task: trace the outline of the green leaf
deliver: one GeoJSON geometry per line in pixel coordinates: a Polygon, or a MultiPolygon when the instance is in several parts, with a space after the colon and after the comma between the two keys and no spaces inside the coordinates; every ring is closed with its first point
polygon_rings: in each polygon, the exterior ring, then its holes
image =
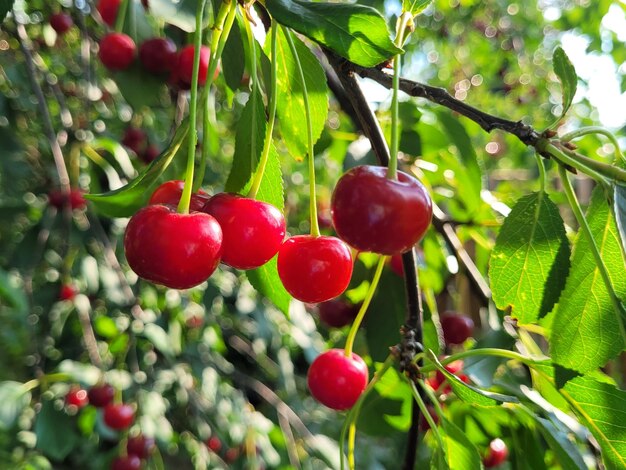
{"type": "Polygon", "coordinates": [[[19,314],[26,314],[28,311],[28,302],[24,290],[15,285],[8,273],[1,269],[0,270],[0,303],[14,309],[19,314]]]}
{"type": "Polygon", "coordinates": [[[447,465],[450,470],[482,469],[483,467],[480,455],[475,445],[471,442],[463,431],[453,423],[443,418],[439,430],[445,449],[445,458],[447,465]]]}
{"type": "Polygon", "coordinates": [[[31,401],[31,393],[26,389],[22,383],[11,381],[0,382],[0,430],[8,431],[12,428],[24,409],[31,401]]]}
{"type": "Polygon", "coordinates": [[[510,309],[511,315],[523,324],[536,322],[540,317],[551,311],[564,286],[569,266],[569,248],[562,219],[556,205],[551,201],[546,193],[538,192],[520,198],[506,219],[497,238],[490,260],[489,275],[493,298],[497,307],[503,310],[510,309]]]}
{"type": "Polygon", "coordinates": [[[607,470],[626,469],[626,392],[618,389],[612,385],[597,381],[588,377],[581,376],[569,381],[561,391],[582,423],[586,426],[600,444],[602,451],[602,458],[607,470]]]}
{"type": "MultiPolygon", "coordinates": [[[[272,142],[270,149],[264,174],[256,196],[256,199],[273,205],[282,211],[284,207],[284,189],[280,164],[280,160],[276,149],[272,142]]],[[[252,184],[251,179],[240,192],[244,194],[248,192],[252,184]]]]}
{"type": "Polygon", "coordinates": [[[563,109],[561,115],[557,120],[557,122],[567,113],[573,101],[577,88],[578,78],[574,67],[565,52],[561,47],[557,47],[553,56],[553,65],[554,71],[561,83],[562,91],[562,105],[563,109]]]}
{"type": "Polygon", "coordinates": [[[35,424],[35,432],[37,439],[36,447],[44,454],[52,459],[60,461],[64,459],[69,455],[79,442],[80,438],[75,429],[74,419],[62,410],[56,409],[53,401],[43,401],[41,410],[37,416],[35,424]]]}
{"type": "Polygon", "coordinates": [[[384,19],[377,10],[364,5],[340,3],[310,2],[297,0],[267,0],[265,4],[271,15],[280,23],[295,30],[357,64],[367,67],[372,67],[389,59],[403,51],[395,46],[390,38],[390,34],[384,19]]]}
{"type": "Polygon", "coordinates": [[[290,294],[286,291],[282,284],[278,275],[277,264],[277,257],[274,257],[266,264],[256,269],[247,271],[246,275],[252,286],[265,297],[272,301],[276,307],[280,309],[285,315],[288,315],[291,298],[290,294]]]}
{"type": "MultiPolygon", "coordinates": [[[[150,0],[150,14],[163,21],[169,24],[176,26],[186,32],[191,33],[195,31],[195,19],[198,0],[182,0],[177,2],[169,0],[150,0]]],[[[205,18],[205,26],[209,23],[205,18]]]]}
{"type": "MultiPolygon", "coordinates": [[[[570,272],[556,310],[552,324],[551,353],[555,362],[567,368],[584,373],[605,365],[608,360],[618,355],[625,347],[622,319],[619,312],[615,309],[591,251],[590,244],[585,234],[579,231],[573,249],[570,272]]],[[[596,243],[607,268],[615,291],[621,299],[626,298],[626,278],[623,274],[626,270],[616,223],[601,187],[597,187],[593,192],[586,216],[596,243]]]]}
{"type": "Polygon", "coordinates": [[[123,71],[117,72],[113,75],[116,83],[122,95],[129,105],[136,110],[146,107],[156,106],[161,104],[161,98],[165,90],[164,77],[159,77],[147,71],[136,62],[132,66],[123,71]]]}
{"type": "Polygon", "coordinates": [[[86,194],[85,198],[91,201],[99,212],[111,217],[128,217],[132,215],[141,207],[145,204],[151,193],[151,188],[157,183],[159,178],[170,164],[183,142],[188,131],[188,122],[186,119],[179,127],[168,149],[166,150],[139,174],[137,178],[121,188],[106,193],[98,194],[86,194]]]}
{"type": "MultiPolygon", "coordinates": [[[[280,128],[286,147],[293,156],[299,158],[307,154],[308,140],[307,125],[303,92],[303,87],[294,57],[289,46],[283,28],[279,28],[277,40],[277,84],[278,88],[277,111],[280,121],[280,128]]],[[[319,62],[305,44],[296,37],[292,36],[303,71],[308,96],[313,134],[313,143],[317,142],[323,130],[328,113],[328,89],[325,74],[319,62]]],[[[267,41],[265,52],[269,52],[269,41],[267,41]]]]}
{"type": "Polygon", "coordinates": [[[10,11],[12,10],[15,0],[0,0],[0,22],[2,22],[10,11]]]}
{"type": "Polygon", "coordinates": [[[626,250],[626,186],[616,185],[615,188],[614,201],[615,199],[615,207],[614,207],[618,230],[620,235],[623,249],[626,250]]]}
{"type": "Polygon", "coordinates": [[[432,0],[402,0],[403,10],[406,12],[410,12],[413,16],[417,16],[419,14],[425,9],[427,8],[430,3],[432,3],[432,0]]]}
{"type": "Polygon", "coordinates": [[[221,65],[223,73],[227,86],[233,91],[240,88],[245,66],[244,54],[245,54],[243,42],[240,30],[237,22],[234,22],[231,31],[225,44],[221,59],[221,65]]]}

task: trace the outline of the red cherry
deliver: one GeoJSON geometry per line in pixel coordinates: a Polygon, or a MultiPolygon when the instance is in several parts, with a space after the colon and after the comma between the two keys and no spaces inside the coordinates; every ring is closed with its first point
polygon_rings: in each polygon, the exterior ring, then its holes
{"type": "Polygon", "coordinates": [[[222,442],[221,441],[218,437],[214,436],[207,440],[207,447],[212,451],[216,453],[217,453],[221,450],[222,446],[222,442]]]}
{"type": "MultiPolygon", "coordinates": [[[[425,432],[430,429],[430,425],[426,419],[423,414],[420,414],[419,427],[420,431],[425,432]]],[[[433,405],[427,405],[427,410],[429,414],[433,420],[436,426],[439,422],[439,416],[436,411],[433,405]]]]}
{"type": "Polygon", "coordinates": [[[350,358],[345,356],[344,349],[332,349],[319,355],[310,366],[307,377],[307,382],[311,395],[318,401],[331,409],[344,410],[351,408],[356,402],[368,384],[368,368],[361,357],[353,353],[350,358]]]}
{"type": "Polygon", "coordinates": [[[349,324],[356,318],[360,308],[360,304],[352,304],[342,299],[333,299],[328,301],[320,303],[318,306],[318,312],[320,320],[329,327],[340,328],[349,324]]]}
{"type": "Polygon", "coordinates": [[[141,0],[141,2],[143,6],[146,10],[149,9],[149,0],[141,0]]]}
{"type": "Polygon", "coordinates": [[[51,15],[49,21],[51,27],[55,30],[58,35],[64,35],[74,24],[73,20],[71,16],[65,13],[56,13],[51,15]]]}
{"type": "Polygon", "coordinates": [[[126,404],[109,404],[104,408],[103,415],[103,419],[105,424],[112,429],[121,430],[130,427],[134,420],[135,414],[133,406],[126,404]]]}
{"type": "Polygon", "coordinates": [[[76,295],[79,291],[76,287],[76,286],[69,284],[63,284],[61,287],[59,294],[59,300],[66,301],[73,301],[76,295]]]}
{"type": "Polygon", "coordinates": [[[135,44],[132,38],[122,33],[109,33],[101,39],[100,44],[99,58],[105,67],[113,71],[119,71],[127,69],[133,61],[135,56],[136,48],[135,44]]]}
{"type": "Polygon", "coordinates": [[[401,277],[404,277],[404,270],[402,258],[402,255],[398,254],[397,255],[393,255],[390,259],[390,266],[392,271],[396,274],[401,277]]]}
{"type": "Polygon", "coordinates": [[[140,155],[146,147],[148,139],[147,135],[144,130],[132,126],[126,127],[126,129],[122,138],[121,143],[128,148],[134,152],[135,154],[140,155]]]}
{"type": "Polygon", "coordinates": [[[474,322],[470,317],[452,312],[444,312],[440,317],[441,325],[443,332],[446,345],[455,344],[461,344],[467,340],[472,334],[474,326],[474,322]]]}
{"type": "Polygon", "coordinates": [[[72,387],[65,397],[66,404],[69,405],[74,406],[78,408],[82,408],[88,404],[89,402],[87,391],[78,387],[72,387]]]}
{"type": "Polygon", "coordinates": [[[158,147],[153,144],[149,144],[143,152],[139,154],[140,159],[145,163],[148,164],[155,160],[161,153],[158,147]]]}
{"type": "Polygon", "coordinates": [[[251,269],[256,268],[264,264],[276,255],[285,237],[286,228],[284,216],[277,208],[270,204],[260,201],[243,197],[235,194],[221,193],[211,197],[202,210],[213,216],[221,226],[224,237],[222,262],[232,267],[240,269],[251,269]]]}
{"type": "Polygon", "coordinates": [[[113,27],[115,23],[117,16],[118,10],[122,0],[101,0],[98,2],[97,9],[103,20],[108,26],[113,27]]]}
{"type": "MultiPolygon", "coordinates": [[[[463,360],[457,360],[443,366],[445,369],[452,374],[457,375],[462,371],[463,367],[463,360]]],[[[447,380],[444,374],[438,370],[436,372],[436,380],[439,385],[437,388],[447,380]]]]}
{"type": "MultiPolygon", "coordinates": [[[[178,79],[189,86],[192,81],[195,48],[193,45],[189,45],[182,48],[178,56],[177,75],[178,79]]],[[[210,58],[210,49],[206,46],[201,46],[200,55],[200,66],[199,70],[198,83],[200,86],[205,84],[207,76],[208,66],[210,58]]]]}
{"type": "MultiPolygon", "coordinates": [[[[83,209],[86,205],[86,201],[83,195],[84,191],[80,189],[75,188],[71,188],[69,196],[69,204],[72,209],[83,209]]],[[[60,189],[53,189],[48,195],[50,205],[51,205],[61,211],[64,208],[65,204],[68,199],[60,189]]]]}
{"type": "Polygon", "coordinates": [[[193,212],[186,214],[177,213],[174,207],[158,204],[144,207],[132,217],[127,227],[124,239],[124,246],[127,260],[131,268],[142,278],[171,288],[184,289],[193,287],[207,280],[219,265],[222,248],[222,231],[217,221],[207,213],[193,212]]]}
{"type": "Polygon", "coordinates": [[[149,39],[142,43],[139,49],[139,58],[141,63],[145,69],[154,74],[163,74],[171,71],[176,66],[177,56],[177,49],[175,43],[168,38],[157,38],[149,39]]]}
{"type": "Polygon", "coordinates": [[[496,467],[500,465],[505,462],[508,457],[508,450],[507,446],[503,440],[496,438],[490,442],[488,451],[486,455],[483,460],[483,463],[486,468],[491,468],[496,467]]]}
{"type": "Polygon", "coordinates": [[[230,448],[225,452],[224,459],[226,463],[233,463],[238,458],[240,454],[239,449],[235,448],[230,448]]]}
{"type": "Polygon", "coordinates": [[[307,235],[288,238],[281,246],[278,253],[278,274],[286,290],[295,298],[303,302],[310,303],[324,302],[338,296],[343,293],[349,284],[353,268],[353,262],[349,247],[338,238],[329,236],[321,236],[317,237],[307,235]]]}
{"type": "MultiPolygon", "coordinates": [[[[160,185],[153,193],[149,201],[149,204],[165,204],[175,206],[177,206],[183,191],[184,185],[184,181],[178,180],[171,180],[160,185]]],[[[209,199],[209,195],[200,188],[197,193],[191,193],[190,211],[201,211],[209,199]]]]}
{"type": "Polygon", "coordinates": [[[156,449],[155,439],[153,438],[145,436],[141,434],[136,436],[130,437],[127,442],[127,454],[134,455],[142,459],[147,459],[152,453],[156,449]]]}
{"type": "Polygon", "coordinates": [[[88,397],[89,403],[95,407],[100,408],[105,407],[113,401],[115,395],[115,391],[114,387],[109,384],[102,384],[91,387],[88,391],[88,397]]]}
{"type": "Polygon", "coordinates": [[[142,463],[140,457],[131,454],[126,456],[122,456],[115,458],[111,464],[111,470],[140,470],[142,463]]]}
{"type": "Polygon", "coordinates": [[[388,255],[399,254],[407,251],[423,237],[430,223],[432,216],[432,205],[431,200],[425,188],[417,179],[403,172],[397,172],[398,180],[386,179],[386,168],[373,166],[358,166],[349,170],[339,179],[332,196],[331,205],[333,222],[338,236],[359,251],[372,252],[388,255]]]}

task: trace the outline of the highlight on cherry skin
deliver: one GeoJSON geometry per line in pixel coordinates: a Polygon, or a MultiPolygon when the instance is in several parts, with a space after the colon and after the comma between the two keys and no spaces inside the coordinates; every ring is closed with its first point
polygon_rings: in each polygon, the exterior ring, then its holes
{"type": "Polygon", "coordinates": [[[490,442],[489,447],[483,461],[485,468],[492,468],[497,467],[501,465],[505,462],[508,457],[508,448],[505,442],[501,438],[496,438],[490,442]]]}

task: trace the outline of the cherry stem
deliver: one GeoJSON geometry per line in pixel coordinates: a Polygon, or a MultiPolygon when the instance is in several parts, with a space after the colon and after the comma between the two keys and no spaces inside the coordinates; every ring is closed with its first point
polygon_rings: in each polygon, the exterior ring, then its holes
{"type": "Polygon", "coordinates": [[[123,0],[122,4],[118,7],[118,11],[117,16],[115,23],[115,28],[114,28],[116,32],[122,32],[124,25],[127,13],[130,7],[131,0],[123,0]]]}
{"type": "Polygon", "coordinates": [[[542,193],[544,193],[546,189],[546,174],[545,165],[543,161],[543,159],[539,154],[535,152],[535,155],[539,172],[540,188],[542,193]]]}
{"type": "Polygon", "coordinates": [[[587,126],[565,134],[560,137],[561,142],[568,142],[574,139],[588,135],[594,134],[598,134],[603,135],[611,141],[615,148],[615,153],[617,158],[623,161],[626,160],[620,148],[619,143],[616,137],[613,133],[602,127],[596,126],[587,126]]]}
{"type": "MultiPolygon", "coordinates": [[[[535,365],[545,363],[543,362],[549,358],[534,358],[528,357],[514,351],[495,348],[483,348],[479,349],[470,350],[451,355],[440,361],[444,366],[458,360],[463,359],[468,357],[485,356],[500,357],[518,361],[532,368],[535,365]]],[[[425,374],[437,370],[437,367],[432,364],[427,364],[420,367],[420,371],[425,374]]]]}
{"type": "Polygon", "coordinates": [[[309,161],[309,181],[310,203],[310,224],[311,228],[310,232],[312,236],[316,237],[320,236],[320,231],[317,213],[317,204],[315,174],[314,148],[312,124],[311,114],[307,88],[303,70],[298,53],[293,40],[290,30],[285,28],[284,30],[287,41],[294,59],[302,86],[303,98],[306,118],[307,130],[307,146],[309,161]]]}
{"type": "Polygon", "coordinates": [[[350,358],[352,354],[353,345],[358,330],[376,290],[380,280],[383,269],[388,257],[384,256],[381,256],[378,262],[373,278],[360,309],[352,325],[347,338],[344,352],[346,357],[350,358]]]}
{"type": "Polygon", "coordinates": [[[271,33],[271,75],[270,90],[268,90],[269,100],[268,106],[269,110],[269,116],[264,140],[264,144],[260,160],[249,192],[248,197],[255,199],[260,188],[269,158],[272,142],[272,137],[274,128],[277,105],[277,35],[278,25],[272,18],[271,33]]]}
{"type": "Polygon", "coordinates": [[[434,434],[439,446],[442,450],[445,449],[442,438],[438,430],[437,426],[429,412],[423,399],[420,394],[414,381],[405,376],[404,376],[411,389],[415,401],[434,434]]]}
{"type": "Polygon", "coordinates": [[[198,81],[200,62],[200,55],[202,43],[202,22],[204,14],[204,10],[207,0],[201,0],[198,4],[196,15],[196,28],[194,36],[194,59],[192,77],[189,116],[190,129],[188,151],[187,166],[185,176],[185,182],[178,208],[178,212],[182,214],[188,214],[190,205],[193,185],[194,171],[196,147],[198,138],[197,133],[197,109],[198,81]]]}

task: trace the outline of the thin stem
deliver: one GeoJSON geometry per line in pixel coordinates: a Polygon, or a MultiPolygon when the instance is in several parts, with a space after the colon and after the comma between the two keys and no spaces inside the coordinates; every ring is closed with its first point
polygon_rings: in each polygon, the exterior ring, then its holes
{"type": "Polygon", "coordinates": [[[611,186],[606,179],[607,178],[622,182],[626,182],[626,171],[618,167],[601,162],[584,156],[576,152],[562,148],[548,141],[539,143],[538,149],[550,155],[561,162],[578,170],[592,177],[602,184],[606,187],[611,186]]]}
{"type": "Polygon", "coordinates": [[[415,400],[421,412],[424,416],[434,434],[438,444],[441,449],[445,448],[444,447],[442,439],[436,424],[427,409],[426,405],[419,392],[416,386],[415,382],[405,377],[411,388],[412,393],[415,400]]]}
{"type": "Polygon", "coordinates": [[[182,195],[178,207],[178,212],[184,214],[188,214],[190,205],[193,185],[195,159],[196,147],[198,138],[197,133],[197,107],[198,81],[200,61],[200,53],[202,42],[202,22],[204,14],[204,10],[207,0],[200,0],[196,13],[196,28],[194,38],[194,59],[191,88],[189,117],[190,129],[188,151],[186,172],[185,173],[185,182],[182,195]]]}
{"type": "MultiPolygon", "coordinates": [[[[249,52],[249,62],[248,66],[251,78],[251,91],[250,98],[252,101],[252,109],[256,109],[256,102],[260,93],[259,82],[257,71],[257,57],[256,42],[249,21],[244,17],[244,23],[248,40],[249,52]]],[[[250,134],[251,138],[250,169],[252,172],[254,169],[257,144],[256,134],[258,134],[254,128],[250,134]]],[[[254,119],[252,123],[256,123],[256,119],[254,119]]]]}
{"type": "Polygon", "coordinates": [[[363,302],[349,332],[346,342],[345,349],[345,353],[346,357],[351,357],[354,342],[356,335],[373,297],[381,277],[381,276],[387,257],[381,256],[377,265],[373,278],[363,302]]]}
{"type": "MultiPolygon", "coordinates": [[[[543,359],[536,359],[528,357],[514,351],[495,348],[479,348],[481,349],[468,350],[451,355],[440,361],[442,365],[446,365],[457,360],[469,357],[484,356],[490,356],[501,357],[513,360],[516,360],[531,367],[536,364],[541,362],[543,359]]],[[[428,364],[421,367],[420,371],[425,374],[437,370],[437,368],[432,364],[428,364]]]]}
{"type": "Polygon", "coordinates": [[[546,173],[545,166],[543,160],[543,158],[537,153],[535,153],[535,155],[539,172],[540,185],[541,193],[545,192],[546,188],[546,173]]]}
{"type": "Polygon", "coordinates": [[[250,189],[248,195],[251,199],[255,199],[260,187],[269,158],[272,142],[272,137],[274,128],[277,105],[277,36],[278,24],[272,19],[271,34],[271,77],[270,90],[268,90],[269,98],[269,116],[265,136],[264,144],[260,160],[250,189]]]}
{"type": "Polygon", "coordinates": [[[579,161],[569,156],[558,147],[550,143],[538,146],[540,150],[550,155],[557,160],[560,164],[564,164],[586,174],[604,186],[609,188],[610,184],[606,178],[602,175],[580,163],[579,161]]]}
{"type": "Polygon", "coordinates": [[[587,238],[598,269],[604,282],[614,308],[622,336],[626,341],[626,332],[624,328],[624,320],[626,320],[626,313],[623,308],[620,299],[615,291],[607,268],[594,238],[590,227],[579,204],[565,168],[560,165],[559,172],[568,201],[581,229],[587,238]]]}
{"type": "Polygon", "coordinates": [[[115,23],[115,32],[122,32],[124,25],[127,13],[129,9],[132,0],[123,0],[122,4],[118,8],[117,13],[117,17],[115,23]]]}
{"type": "Polygon", "coordinates": [[[354,420],[349,424],[348,439],[348,464],[350,469],[353,470],[355,469],[355,450],[356,428],[356,420],[354,420]]]}
{"type": "Polygon", "coordinates": [[[587,126],[589,127],[584,127],[565,134],[559,138],[563,142],[567,142],[586,135],[594,134],[598,134],[603,135],[609,139],[614,146],[616,155],[618,159],[624,160],[624,156],[621,151],[618,140],[614,134],[606,129],[602,127],[598,126],[587,126]]]}
{"type": "Polygon", "coordinates": [[[307,146],[309,161],[309,181],[310,203],[310,217],[311,235],[315,237],[320,236],[320,232],[317,214],[317,204],[315,174],[314,148],[311,113],[310,108],[306,83],[303,70],[301,64],[298,53],[293,40],[290,30],[284,29],[286,38],[293,56],[302,86],[303,97],[306,117],[307,129],[307,146]]]}

